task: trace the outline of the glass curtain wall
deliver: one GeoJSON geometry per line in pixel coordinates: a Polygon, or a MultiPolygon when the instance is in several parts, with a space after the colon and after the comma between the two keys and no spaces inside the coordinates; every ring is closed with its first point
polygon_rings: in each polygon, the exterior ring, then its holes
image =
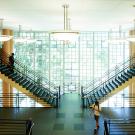
{"type": "Polygon", "coordinates": [[[49,36],[48,32],[22,32],[19,34],[15,31],[15,36],[19,35],[22,37],[31,37],[37,40],[35,43],[23,42],[25,43],[15,43],[14,49],[16,58],[31,69],[35,71],[40,75],[47,79],[49,81],[62,88],[64,92],[75,92],[73,91],[80,92],[80,86],[84,86],[89,83],[93,80],[100,77],[108,70],[113,68],[119,63],[124,62],[129,56],[129,47],[127,42],[119,43],[120,42],[112,43],[108,43],[108,39],[113,37],[114,38],[124,37],[128,33],[110,32],[81,32],[80,37],[78,42],[73,43],[53,40],[53,38],[49,36]]]}
{"type": "Polygon", "coordinates": [[[61,93],[80,92],[81,86],[85,86],[95,79],[103,76],[106,71],[115,67],[119,63],[124,62],[129,56],[129,44],[126,42],[120,42],[122,43],[116,42],[108,42],[109,39],[114,38],[126,37],[129,34],[125,32],[112,31],[108,32],[107,31],[93,32],[80,32],[80,36],[78,41],[73,43],[69,42],[59,41],[54,40],[49,34],[48,32],[36,31],[20,31],[22,32],[15,31],[14,34],[15,37],[31,38],[36,39],[36,42],[28,42],[28,41],[17,43],[16,41],[14,44],[14,50],[15,56],[19,61],[25,65],[30,69],[35,71],[47,81],[61,87],[61,93]]]}

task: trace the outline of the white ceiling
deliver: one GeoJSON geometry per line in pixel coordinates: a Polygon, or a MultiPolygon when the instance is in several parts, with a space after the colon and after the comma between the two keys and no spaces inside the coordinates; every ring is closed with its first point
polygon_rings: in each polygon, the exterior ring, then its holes
{"type": "Polygon", "coordinates": [[[67,4],[69,4],[69,16],[71,20],[71,25],[72,29],[77,30],[96,30],[97,28],[103,30],[109,29],[113,26],[132,24],[135,17],[135,7],[132,6],[135,5],[135,0],[0,0],[0,18],[4,18],[4,26],[12,27],[14,28],[18,28],[18,24],[22,26],[22,29],[43,30],[47,30],[63,29],[63,10],[62,5],[66,3],[67,4]]]}

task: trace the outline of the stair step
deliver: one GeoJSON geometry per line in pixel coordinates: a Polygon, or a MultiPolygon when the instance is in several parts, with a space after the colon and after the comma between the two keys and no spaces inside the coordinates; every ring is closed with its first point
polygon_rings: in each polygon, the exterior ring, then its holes
{"type": "Polygon", "coordinates": [[[42,97],[45,97],[49,95],[50,94],[46,91],[44,91],[44,94],[43,92],[42,97]]]}
{"type": "Polygon", "coordinates": [[[105,86],[108,92],[111,92],[112,90],[112,89],[109,84],[106,84],[105,86]]]}
{"type": "Polygon", "coordinates": [[[99,100],[100,98],[97,93],[96,90],[93,95],[95,99],[99,100]]]}
{"type": "Polygon", "coordinates": [[[110,92],[107,88],[103,87],[102,89],[106,95],[107,94],[110,92]]]}
{"type": "MultiPolygon", "coordinates": [[[[47,101],[48,104],[55,105],[56,103],[56,97],[53,93],[49,92],[50,91],[46,88],[45,88],[42,86],[39,87],[36,83],[32,83],[32,80],[28,79],[30,80],[28,80],[27,76],[22,76],[22,74],[17,71],[18,72],[12,72],[10,68],[10,67],[0,64],[0,72],[7,76],[8,78],[12,79],[12,80],[28,90],[40,99],[40,98],[44,100],[41,100],[44,102],[45,100],[45,106],[47,101]]],[[[48,105],[49,107],[51,106],[49,105],[48,105]]],[[[97,97],[99,96],[98,94],[97,97]]]]}
{"type": "Polygon", "coordinates": [[[117,85],[121,85],[123,83],[120,81],[116,78],[115,77],[115,82],[119,84],[117,85]]]}
{"type": "Polygon", "coordinates": [[[37,88],[34,84],[31,84],[30,88],[29,86],[29,91],[33,93],[37,88]]]}
{"type": "Polygon", "coordinates": [[[4,66],[0,66],[0,71],[1,71],[6,68],[7,68],[7,67],[3,65],[4,66]]]}
{"type": "Polygon", "coordinates": [[[7,73],[3,73],[7,76],[8,76],[12,73],[14,73],[9,70],[7,71],[5,72],[7,73]]]}
{"type": "Polygon", "coordinates": [[[24,85],[27,80],[23,78],[19,81],[20,86],[21,85],[24,86],[24,85]]]}
{"type": "Polygon", "coordinates": [[[130,73],[128,69],[126,72],[126,74],[130,77],[128,78],[132,78],[133,74],[131,72],[130,73]]]}
{"type": "Polygon", "coordinates": [[[11,78],[17,75],[17,73],[12,73],[7,77],[11,78]]]}
{"type": "Polygon", "coordinates": [[[125,82],[125,80],[121,77],[119,75],[117,79],[121,82],[121,84],[125,82]]]}
{"type": "Polygon", "coordinates": [[[135,72],[134,72],[131,70],[127,70],[127,72],[131,74],[133,76],[135,76],[135,72]]]}
{"type": "Polygon", "coordinates": [[[30,86],[34,83],[32,83],[29,81],[30,82],[26,85],[26,89],[29,90],[30,86]]]}
{"type": "Polygon", "coordinates": [[[12,80],[16,81],[19,77],[20,79],[20,77],[17,73],[17,75],[12,77],[12,80]]]}
{"type": "Polygon", "coordinates": [[[10,69],[6,67],[1,70],[2,73],[7,73],[5,72],[10,71],[10,69]]]}
{"type": "Polygon", "coordinates": [[[44,92],[42,88],[38,94],[39,97],[43,97],[42,96],[44,92]]]}
{"type": "Polygon", "coordinates": [[[108,85],[112,88],[111,90],[115,89],[117,87],[112,83],[110,81],[108,85]]]}
{"type": "Polygon", "coordinates": [[[112,82],[115,86],[117,89],[118,87],[118,85],[113,79],[112,82]]]}
{"type": "Polygon", "coordinates": [[[104,96],[101,92],[100,90],[101,89],[97,90],[97,93],[99,97],[103,97],[104,96]]]}
{"type": "Polygon", "coordinates": [[[121,74],[121,79],[125,80],[123,81],[128,81],[129,77],[128,76],[124,74],[125,75],[121,74]]]}
{"type": "Polygon", "coordinates": [[[132,74],[131,76],[129,72],[128,74],[127,70],[125,73],[124,71],[124,75],[128,77],[126,78],[132,78],[132,74]]]}
{"type": "Polygon", "coordinates": [[[30,92],[33,86],[33,83],[31,83],[26,87],[30,92]]]}
{"type": "Polygon", "coordinates": [[[40,95],[39,94],[42,89],[40,87],[36,87],[36,89],[32,92],[36,95],[40,95]]]}
{"type": "Polygon", "coordinates": [[[50,100],[48,102],[53,105],[55,100],[55,98],[54,97],[50,97],[50,100]]]}
{"type": "Polygon", "coordinates": [[[106,91],[103,90],[103,88],[100,88],[99,92],[100,90],[100,92],[103,96],[107,95],[106,91]]]}
{"type": "Polygon", "coordinates": [[[30,82],[27,80],[24,82],[24,86],[23,86],[25,89],[30,82]]]}
{"type": "Polygon", "coordinates": [[[16,79],[17,84],[18,83],[22,80],[24,79],[22,78],[24,77],[20,76],[16,79]]]}

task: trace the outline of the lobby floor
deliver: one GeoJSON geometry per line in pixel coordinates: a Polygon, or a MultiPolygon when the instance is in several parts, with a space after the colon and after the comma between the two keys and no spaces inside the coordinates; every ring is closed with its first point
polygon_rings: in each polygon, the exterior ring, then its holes
{"type": "MultiPolygon", "coordinates": [[[[0,108],[0,118],[6,118],[25,119],[32,118],[35,124],[33,128],[33,135],[93,135],[94,133],[95,123],[93,113],[91,110],[87,109],[82,109],[81,104],[81,100],[79,95],[74,93],[69,93],[71,94],[66,94],[61,97],[61,101],[60,106],[58,109],[54,108],[49,109],[43,108],[0,108]]],[[[98,135],[103,135],[104,130],[103,123],[104,118],[113,118],[117,119],[126,118],[135,118],[135,109],[133,108],[102,108],[102,113],[100,119],[100,127],[98,131],[98,135]]]]}

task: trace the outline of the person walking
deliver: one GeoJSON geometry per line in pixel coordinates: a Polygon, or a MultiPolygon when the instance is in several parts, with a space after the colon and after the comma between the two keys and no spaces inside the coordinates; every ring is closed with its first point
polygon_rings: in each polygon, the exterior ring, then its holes
{"type": "Polygon", "coordinates": [[[9,57],[9,65],[12,72],[14,72],[14,53],[12,53],[9,57]]]}
{"type": "Polygon", "coordinates": [[[99,127],[99,118],[101,110],[101,108],[98,101],[96,101],[94,105],[93,104],[92,108],[94,112],[94,116],[96,123],[96,129],[100,128],[99,127]]]}

